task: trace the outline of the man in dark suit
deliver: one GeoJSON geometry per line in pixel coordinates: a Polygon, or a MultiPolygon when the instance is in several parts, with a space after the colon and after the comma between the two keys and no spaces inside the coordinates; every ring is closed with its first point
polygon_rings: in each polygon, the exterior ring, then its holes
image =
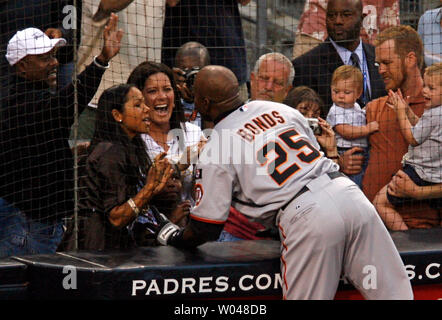
{"type": "Polygon", "coordinates": [[[363,17],[363,8],[361,0],[330,0],[327,5],[326,20],[327,31],[329,36],[324,42],[303,55],[292,61],[295,68],[295,77],[293,82],[293,86],[306,85],[313,89],[320,95],[324,102],[322,117],[326,116],[332,104],[330,87],[332,75],[335,69],[345,64],[350,65],[354,65],[360,68],[364,77],[364,92],[358,102],[362,107],[370,100],[377,98],[386,94],[383,82],[375,65],[375,54],[374,47],[366,43],[363,43],[360,37],[360,33],[363,17]]]}

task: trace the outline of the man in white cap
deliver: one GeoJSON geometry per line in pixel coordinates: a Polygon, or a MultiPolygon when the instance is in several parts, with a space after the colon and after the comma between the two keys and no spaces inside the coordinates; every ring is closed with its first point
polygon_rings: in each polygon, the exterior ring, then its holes
{"type": "Polygon", "coordinates": [[[7,48],[6,58],[10,65],[15,67],[18,75],[30,81],[44,81],[50,88],[55,89],[57,84],[57,71],[58,61],[55,56],[58,48],[66,44],[66,40],[63,38],[50,39],[44,32],[36,28],[27,28],[16,33],[9,42],[7,48]]]}
{"type": "Polygon", "coordinates": [[[117,29],[118,17],[113,13],[104,31],[104,43],[102,51],[78,77],[77,85],[71,84],[56,93],[58,61],[55,56],[57,48],[67,43],[63,38],[51,39],[38,29],[30,28],[19,31],[11,38],[8,44],[6,58],[15,72],[11,76],[6,95],[2,94],[0,125],[0,257],[40,253],[54,253],[63,236],[63,218],[73,214],[74,202],[73,158],[68,142],[70,128],[74,120],[74,98],[75,86],[78,93],[78,112],[93,97],[100,83],[102,75],[108,67],[109,62],[119,51],[123,32],[117,29]]]}

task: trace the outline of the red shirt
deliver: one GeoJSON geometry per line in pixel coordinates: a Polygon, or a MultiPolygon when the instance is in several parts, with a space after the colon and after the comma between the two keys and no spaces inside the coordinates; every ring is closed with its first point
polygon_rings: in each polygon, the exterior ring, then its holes
{"type": "Polygon", "coordinates": [[[256,222],[252,222],[248,220],[245,216],[234,208],[230,206],[229,216],[224,226],[224,230],[237,237],[246,240],[258,240],[269,239],[269,238],[258,237],[254,234],[259,230],[262,230],[266,228],[261,224],[256,222]]]}
{"type": "MultiPolygon", "coordinates": [[[[381,188],[388,184],[396,172],[403,167],[401,163],[404,154],[408,151],[408,144],[402,135],[396,115],[395,111],[386,105],[388,95],[369,102],[366,108],[366,113],[367,123],[377,121],[379,125],[379,131],[374,133],[369,136],[370,148],[370,156],[368,164],[363,180],[363,190],[368,199],[372,201],[381,188]]],[[[414,205],[405,207],[398,209],[405,222],[409,227],[416,228],[425,228],[435,226],[440,224],[437,211],[420,202],[414,205]]],[[[418,96],[409,98],[408,102],[415,115],[419,117],[424,113],[425,103],[422,93],[418,96]]]]}

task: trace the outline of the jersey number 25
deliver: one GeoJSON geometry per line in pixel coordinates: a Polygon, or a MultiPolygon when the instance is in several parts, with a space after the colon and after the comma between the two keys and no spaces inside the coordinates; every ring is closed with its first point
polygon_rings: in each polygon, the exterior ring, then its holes
{"type": "Polygon", "coordinates": [[[299,134],[295,129],[291,129],[282,133],[278,137],[285,143],[282,145],[275,141],[271,141],[265,145],[257,153],[257,158],[262,167],[267,164],[268,160],[267,155],[272,151],[276,152],[277,157],[267,165],[267,172],[278,185],[282,185],[294,174],[300,170],[300,166],[296,163],[294,163],[282,172],[278,168],[282,165],[287,162],[288,155],[288,151],[293,150],[300,150],[305,147],[309,149],[310,153],[305,153],[304,150],[297,153],[296,156],[303,162],[307,164],[312,163],[320,157],[320,152],[307,141],[303,139],[301,139],[294,141],[294,137],[298,136],[299,134]]]}

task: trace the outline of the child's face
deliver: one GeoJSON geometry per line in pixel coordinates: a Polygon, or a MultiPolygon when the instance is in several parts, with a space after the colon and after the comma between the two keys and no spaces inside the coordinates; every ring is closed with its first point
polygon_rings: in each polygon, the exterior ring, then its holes
{"type": "Polygon", "coordinates": [[[331,88],[332,101],[337,105],[344,108],[352,108],[357,99],[359,98],[362,93],[362,91],[357,85],[353,79],[347,79],[345,80],[338,80],[336,84],[332,85],[331,88]]]}
{"type": "Polygon", "coordinates": [[[425,84],[423,90],[423,95],[425,99],[425,105],[427,108],[431,108],[439,106],[442,104],[442,87],[441,85],[442,75],[438,74],[434,74],[430,76],[424,74],[424,82],[425,84]]]}
{"type": "Polygon", "coordinates": [[[306,101],[298,104],[296,108],[304,117],[309,118],[318,118],[320,115],[320,108],[318,104],[312,102],[306,101]]]}
{"type": "Polygon", "coordinates": [[[162,200],[179,201],[181,197],[182,185],[181,181],[179,177],[175,175],[172,175],[167,182],[166,185],[162,191],[158,193],[155,197],[156,200],[162,200]]]}

